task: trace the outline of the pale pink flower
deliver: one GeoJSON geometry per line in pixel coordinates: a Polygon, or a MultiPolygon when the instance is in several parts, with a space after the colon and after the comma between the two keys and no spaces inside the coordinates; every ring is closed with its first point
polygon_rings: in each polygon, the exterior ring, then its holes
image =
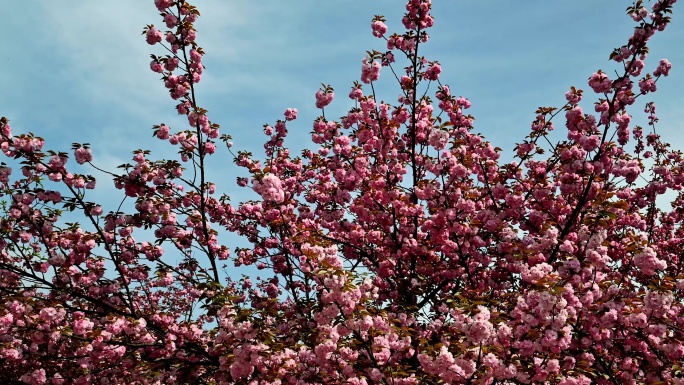
{"type": "Polygon", "coordinates": [[[155,4],[158,10],[161,12],[165,10],[173,5],[173,0],[154,0],[155,4]]]}
{"type": "Polygon", "coordinates": [[[577,90],[573,88],[565,94],[566,100],[572,105],[576,105],[581,101],[582,97],[581,93],[577,90]]]}
{"type": "Polygon", "coordinates": [[[334,93],[333,91],[325,92],[324,90],[320,89],[316,92],[316,107],[319,108],[323,108],[331,103],[334,97],[334,93]]]}
{"type": "Polygon", "coordinates": [[[85,334],[92,329],[93,325],[94,325],[93,322],[87,319],[79,319],[74,322],[73,329],[75,335],[83,335],[85,334]]]}
{"type": "Polygon", "coordinates": [[[667,59],[661,59],[657,68],[653,73],[654,76],[668,76],[672,65],[667,59]]]}
{"type": "Polygon", "coordinates": [[[0,182],[5,183],[9,182],[9,176],[11,175],[12,169],[9,167],[0,167],[0,182]]]}
{"type": "Polygon", "coordinates": [[[285,193],[282,187],[282,183],[280,179],[275,175],[269,173],[263,176],[260,181],[255,179],[253,182],[253,187],[254,191],[261,195],[265,201],[273,201],[277,203],[282,203],[285,198],[285,193]]]}
{"type": "Polygon", "coordinates": [[[15,360],[19,360],[22,356],[22,355],[17,349],[12,348],[8,349],[0,350],[0,356],[2,356],[9,361],[15,360]]]}
{"type": "Polygon", "coordinates": [[[46,374],[45,370],[41,368],[42,369],[35,369],[32,373],[23,375],[20,379],[22,382],[33,385],[41,385],[47,382],[46,374]]]}
{"type": "Polygon", "coordinates": [[[162,41],[163,37],[163,36],[162,32],[157,29],[153,26],[146,31],[146,40],[148,44],[153,45],[158,43],[162,41]]]}
{"type": "Polygon", "coordinates": [[[437,63],[433,63],[435,64],[430,65],[425,73],[425,78],[428,80],[437,81],[441,72],[441,66],[437,63]]]}
{"type": "Polygon", "coordinates": [[[636,255],[633,259],[634,264],[640,271],[642,273],[648,276],[653,276],[657,270],[664,270],[667,266],[666,262],[661,260],[657,258],[656,252],[650,247],[646,247],[642,252],[636,255]]]}
{"type": "Polygon", "coordinates": [[[388,28],[385,23],[379,20],[376,20],[371,23],[371,27],[373,32],[374,37],[382,37],[388,30],[388,28]]]}
{"type": "Polygon", "coordinates": [[[167,59],[165,65],[164,63],[164,67],[166,70],[171,72],[178,68],[180,61],[177,57],[172,57],[167,59]]]}
{"type": "Polygon", "coordinates": [[[657,89],[657,87],[654,79],[648,75],[647,76],[643,78],[638,82],[639,86],[640,92],[644,94],[651,92],[655,92],[657,89]]]}
{"type": "Polygon", "coordinates": [[[449,137],[449,133],[443,130],[438,129],[434,129],[430,134],[428,138],[428,141],[431,146],[438,150],[441,150],[445,148],[449,137]]]}
{"type": "Polygon", "coordinates": [[[169,138],[169,134],[170,130],[169,127],[163,124],[157,129],[156,136],[160,139],[165,140],[169,138]]]}
{"type": "Polygon", "coordinates": [[[593,73],[589,80],[589,86],[597,93],[605,93],[609,92],[612,86],[612,82],[607,75],[599,70],[597,73],[593,73]]]}
{"type": "Polygon", "coordinates": [[[158,73],[162,73],[164,69],[164,68],[163,64],[155,60],[152,60],[150,64],[150,69],[154,72],[158,73]]]}
{"type": "Polygon", "coordinates": [[[90,149],[83,147],[81,147],[75,150],[75,157],[78,164],[84,164],[84,163],[92,161],[92,155],[90,149]]]}
{"type": "Polygon", "coordinates": [[[174,28],[178,23],[178,18],[174,15],[171,13],[167,13],[164,17],[164,21],[165,23],[168,28],[174,28]]]}
{"type": "Polygon", "coordinates": [[[380,71],[381,65],[380,63],[367,57],[362,60],[362,71],[361,78],[362,82],[368,84],[374,81],[378,80],[380,71]]]}
{"type": "Polygon", "coordinates": [[[298,114],[298,110],[295,108],[287,108],[285,111],[284,115],[286,120],[289,121],[291,121],[297,119],[298,114]]]}

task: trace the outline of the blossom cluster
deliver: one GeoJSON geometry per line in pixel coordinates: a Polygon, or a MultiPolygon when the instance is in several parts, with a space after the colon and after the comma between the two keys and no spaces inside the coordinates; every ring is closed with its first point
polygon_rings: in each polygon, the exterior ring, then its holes
{"type": "MultiPolygon", "coordinates": [[[[0,170],[3,202],[0,231],[0,380],[31,384],[110,383],[153,384],[490,384],[494,383],[605,384],[683,384],[681,369],[684,354],[684,278],[681,271],[684,240],[684,195],[676,194],[669,211],[657,199],[684,186],[684,155],[660,140],[655,103],[646,103],[647,128],[635,126],[632,108],[638,98],[657,91],[656,82],[670,73],[672,65],[664,58],[646,75],[649,40],[668,25],[675,0],[658,0],[648,9],[638,0],[627,11],[637,25],[627,43],[612,52],[616,73],[597,70],[587,80],[597,99],[587,109],[583,90],[571,87],[561,108],[540,107],[510,162],[503,161],[500,150],[475,131],[470,101],[441,82],[442,65],[419,54],[435,21],[430,0],[407,0],[402,33],[389,34],[383,16],[372,19],[371,34],[386,41],[386,52],[370,51],[348,96],[354,106],[337,121],[322,114],[334,99],[334,88],[324,84],[315,94],[315,105],[322,113],[311,125],[311,147],[294,156],[287,146],[288,132],[297,122],[299,110],[289,107],[274,125],[264,124],[264,159],[244,150],[232,155],[242,173],[236,187],[251,188],[256,199],[233,205],[227,196],[216,198],[217,185],[206,179],[207,158],[217,151],[216,139],[232,144],[197,101],[194,89],[203,76],[202,53],[194,26],[200,13],[185,0],[154,0],[167,31],[148,25],[143,36],[149,44],[166,48],[170,55],[152,57],[151,70],[160,76],[187,128],[176,131],[164,123],[154,126],[154,136],[178,150],[178,159],[155,160],[148,150],[135,150],[131,161],[110,176],[132,205],[108,212],[87,197],[96,184],[92,176],[72,172],[68,153],[43,150],[44,140],[32,134],[14,134],[7,118],[0,119],[0,149],[6,157],[21,159],[19,172],[2,163],[0,170]],[[398,94],[395,103],[381,101],[363,87],[378,81],[381,68],[396,75],[398,94]],[[267,271],[264,276],[236,278],[244,265],[267,271]],[[224,246],[221,233],[242,237],[240,248],[224,246]],[[552,144],[550,131],[563,127],[566,140],[552,144]],[[67,222],[66,212],[81,215],[83,224],[67,222]]],[[[73,144],[73,156],[79,168],[95,162],[89,145],[73,144]]]]}

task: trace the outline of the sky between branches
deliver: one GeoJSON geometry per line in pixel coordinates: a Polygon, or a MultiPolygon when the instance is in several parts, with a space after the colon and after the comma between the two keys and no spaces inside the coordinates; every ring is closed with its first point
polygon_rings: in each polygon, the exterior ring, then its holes
{"type": "MultiPolygon", "coordinates": [[[[72,142],[91,142],[96,165],[109,170],[130,160],[132,149],[152,149],[152,159],[174,156],[173,148],[152,137],[151,125],[165,122],[173,129],[184,129],[186,123],[174,113],[173,105],[157,75],[149,70],[149,53],[164,53],[146,44],[141,32],[146,23],[164,27],[151,0],[72,0],[68,2],[44,1],[4,3],[4,19],[0,26],[3,48],[0,52],[0,114],[11,118],[15,133],[31,131],[47,139],[45,148],[68,151],[72,142]]],[[[206,72],[198,88],[199,104],[209,110],[209,118],[234,137],[235,149],[246,149],[260,155],[263,141],[262,124],[275,122],[287,107],[299,108],[299,120],[289,125],[291,146],[299,150],[308,140],[312,122],[321,112],[314,107],[314,94],[322,82],[334,86],[337,100],[325,110],[328,118],[340,117],[353,105],[345,95],[360,74],[361,61],[367,50],[385,50],[385,42],[371,36],[370,21],[376,13],[386,16],[391,32],[400,31],[404,3],[396,0],[352,1],[296,1],[202,0],[194,3],[203,15],[197,24],[199,44],[205,49],[206,72]]],[[[607,60],[612,49],[625,43],[635,24],[624,14],[628,1],[472,1],[435,1],[433,11],[436,21],[429,43],[420,50],[428,59],[441,61],[443,72],[440,81],[450,85],[453,93],[471,99],[476,131],[481,132],[495,145],[503,148],[508,161],[515,142],[525,137],[537,106],[561,106],[571,84],[586,90],[585,101],[596,100],[586,83],[589,76],[599,68],[612,75],[616,67],[607,60]]],[[[660,118],[659,132],[677,148],[684,148],[684,91],[684,49],[684,15],[676,4],[673,24],[653,39],[646,69],[652,71],[660,58],[668,58],[673,64],[671,75],[658,83],[658,93],[636,101],[639,110],[647,100],[655,100],[660,118]]],[[[209,174],[223,188],[233,189],[232,158],[223,150],[213,157],[209,174]]],[[[400,90],[386,70],[376,88],[381,99],[394,103],[400,90]]],[[[121,196],[102,181],[93,199],[121,196]]],[[[557,121],[557,130],[563,129],[562,121],[557,121]]],[[[238,201],[243,193],[233,195],[238,201]]]]}

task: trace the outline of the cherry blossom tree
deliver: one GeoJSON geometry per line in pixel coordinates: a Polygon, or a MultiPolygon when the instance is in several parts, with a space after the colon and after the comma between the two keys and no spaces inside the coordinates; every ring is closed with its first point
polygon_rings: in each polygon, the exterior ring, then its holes
{"type": "Polygon", "coordinates": [[[336,96],[332,88],[324,85],[314,96],[322,115],[313,122],[310,148],[293,155],[286,144],[289,124],[297,118],[297,109],[286,109],[283,119],[265,127],[265,154],[233,151],[231,140],[201,107],[195,93],[204,71],[194,23],[201,14],[185,0],[155,0],[165,27],[146,26],[145,40],[166,52],[152,57],[150,69],[158,74],[188,125],[180,129],[161,124],[154,127],[154,136],[178,149],[178,159],[154,160],[148,151],[135,151],[131,163],[110,174],[116,186],[134,203],[130,210],[105,213],[101,204],[87,198],[97,181],[92,176],[68,170],[68,160],[98,169],[87,144],[73,144],[73,154],[44,150],[44,141],[34,134],[14,134],[6,117],[0,121],[0,149],[13,161],[0,167],[3,201],[0,232],[0,378],[5,384],[488,384],[683,384],[684,338],[683,206],[684,156],[659,138],[655,105],[646,100],[672,68],[667,60],[646,64],[649,39],[667,27],[675,0],[637,1],[626,11],[636,25],[627,42],[610,53],[616,75],[598,70],[589,77],[587,92],[572,86],[562,107],[540,107],[528,133],[515,148],[515,161],[500,161],[501,150],[473,131],[474,120],[466,111],[472,104],[440,81],[440,62],[420,55],[434,21],[429,0],[408,0],[402,22],[406,31],[390,34],[381,15],[371,21],[372,34],[386,43],[384,51],[370,51],[361,64],[361,75],[348,94],[356,105],[337,121],[323,113],[336,96]],[[223,145],[246,174],[231,189],[252,187],[255,200],[233,205],[205,175],[206,160],[223,145]],[[397,79],[399,96],[395,104],[379,101],[374,86],[381,75],[397,79]],[[249,264],[265,271],[262,279],[222,274],[225,265],[234,273],[249,264]],[[220,233],[240,234],[251,246],[237,249],[221,243],[220,233]],[[646,127],[632,123],[634,113],[646,114],[646,127]],[[671,210],[659,203],[667,192],[673,198],[671,210]],[[561,141],[550,140],[553,129],[563,132],[561,141]]]}

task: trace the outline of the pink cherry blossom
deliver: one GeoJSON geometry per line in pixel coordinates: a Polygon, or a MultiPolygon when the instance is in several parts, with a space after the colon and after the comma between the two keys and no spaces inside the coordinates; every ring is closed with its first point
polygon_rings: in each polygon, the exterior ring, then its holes
{"type": "Polygon", "coordinates": [[[289,121],[294,120],[297,118],[298,112],[296,108],[287,108],[284,114],[286,120],[289,121]]]}
{"type": "Polygon", "coordinates": [[[384,36],[387,32],[388,28],[383,21],[379,20],[374,20],[371,24],[372,29],[374,37],[380,37],[384,36]]]}
{"type": "Polygon", "coordinates": [[[654,70],[653,75],[657,77],[660,76],[668,76],[670,70],[672,66],[670,62],[666,59],[661,59],[659,64],[655,71],[654,70]]]}
{"type": "Polygon", "coordinates": [[[367,57],[362,60],[362,71],[361,78],[362,82],[368,84],[374,81],[378,80],[381,66],[380,63],[367,57]]]}
{"type": "Polygon", "coordinates": [[[78,164],[83,164],[87,162],[91,162],[93,158],[90,149],[89,149],[85,147],[81,147],[75,150],[75,157],[78,164]]]}
{"type": "MultiPolygon", "coordinates": [[[[158,50],[150,62],[182,120],[173,132],[165,123],[152,126],[153,133],[169,151],[168,159],[136,146],[129,161],[110,171],[94,163],[89,144],[73,143],[74,166],[67,151],[45,150],[42,137],[11,129],[8,119],[0,117],[0,151],[9,158],[0,168],[3,216],[0,220],[0,380],[37,384],[187,384],[494,384],[633,384],[678,383],[684,351],[684,279],[682,275],[684,155],[661,138],[655,104],[634,105],[657,90],[656,83],[669,74],[672,64],[663,59],[651,74],[640,75],[650,62],[648,42],[670,23],[674,0],[655,0],[649,10],[637,1],[626,11],[635,25],[624,44],[609,55],[616,68],[591,74],[588,85],[598,94],[588,101],[582,90],[571,86],[562,105],[529,111],[531,121],[510,155],[478,133],[470,101],[442,82],[444,68],[432,58],[427,30],[436,22],[430,0],[406,0],[399,31],[390,34],[383,16],[372,18],[370,33],[388,42],[367,51],[360,78],[351,85],[349,110],[336,120],[322,109],[305,131],[296,126],[297,109],[287,108],[283,119],[263,125],[263,153],[243,147],[199,103],[205,56],[195,26],[201,12],[186,0],[154,0],[161,19],[170,30],[163,33],[149,24],[144,38],[158,50]],[[208,166],[224,158],[220,151],[233,159],[237,169],[225,168],[218,175],[208,166]],[[103,191],[94,177],[104,174],[121,193],[103,191]],[[392,75],[377,83],[382,66],[392,75]],[[385,93],[385,79],[395,87],[385,93]]],[[[308,107],[323,109],[334,100],[333,88],[323,84],[308,107]]]]}
{"type": "Polygon", "coordinates": [[[597,93],[605,93],[609,92],[612,86],[612,82],[607,75],[599,70],[599,71],[591,76],[589,80],[589,86],[597,93]]]}
{"type": "Polygon", "coordinates": [[[285,198],[285,193],[282,187],[282,183],[280,179],[275,175],[271,174],[266,174],[259,180],[255,180],[252,182],[254,190],[262,196],[265,200],[269,201],[273,201],[277,203],[282,203],[285,198]]]}
{"type": "Polygon", "coordinates": [[[331,103],[334,98],[334,93],[331,89],[327,90],[325,90],[319,89],[316,93],[316,107],[319,108],[323,108],[331,103]]]}
{"type": "Polygon", "coordinates": [[[162,41],[163,35],[162,33],[153,26],[152,26],[147,29],[146,34],[146,40],[148,44],[153,45],[158,43],[162,41]]]}

